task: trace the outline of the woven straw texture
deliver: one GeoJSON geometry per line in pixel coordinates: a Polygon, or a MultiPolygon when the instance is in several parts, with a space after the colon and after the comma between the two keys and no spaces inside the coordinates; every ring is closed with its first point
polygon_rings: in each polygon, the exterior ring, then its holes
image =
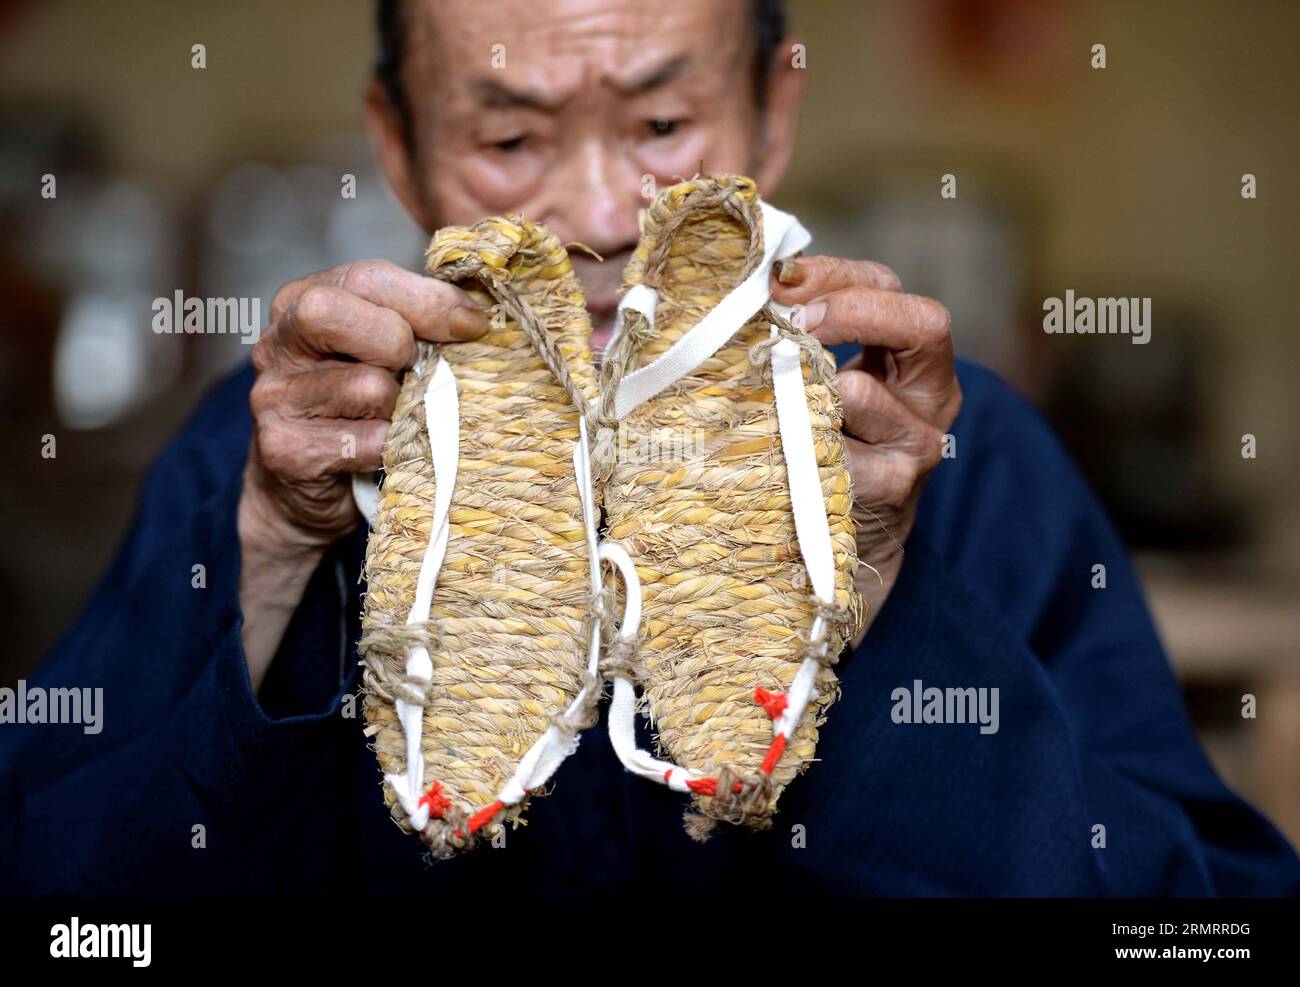
{"type": "MultiPolygon", "coordinates": [[[[773,739],[772,720],[755,701],[755,687],[785,693],[799,668],[814,615],[811,591],[799,554],[766,352],[757,366],[750,359],[754,346],[768,340],[770,323],[776,321],[805,348],[804,370],[816,451],[836,562],[836,613],[828,652],[834,657],[861,626],[865,610],[852,580],[857,562],[850,487],[831,357],[819,344],[765,309],[693,373],[634,411],[623,423],[629,445],[688,454],[673,461],[641,462],[642,456],[618,456],[606,493],[608,537],[623,543],[635,561],[644,592],[643,642],[638,673],[661,756],[719,779],[717,796],[695,795],[686,828],[702,840],[716,819],[764,829],[784,787],[813,760],[819,728],[838,693],[837,678],[828,666],[819,673],[818,692],[769,780],[757,770],[773,739]],[[746,796],[732,795],[733,780],[745,781],[746,796]]],[[[691,327],[756,265],[762,251],[762,224],[755,185],[747,178],[720,176],[683,183],[663,190],[645,216],[641,242],[624,275],[624,288],[643,281],[659,290],[654,330],[637,318],[631,335],[609,356],[606,373],[622,373],[651,362],[691,327]]]]}
{"type": "MultiPolygon", "coordinates": [[[[422,370],[407,373],[383,455],[384,475],[377,522],[367,547],[363,653],[367,730],[383,772],[405,772],[405,741],[393,702],[403,682],[407,643],[426,641],[434,669],[424,708],[423,737],[426,788],[437,780],[451,803],[421,834],[438,857],[470,847],[476,838],[461,826],[467,817],[493,802],[523,755],[581,689],[587,658],[583,632],[590,608],[589,559],[572,459],[580,411],[520,324],[521,314],[530,315],[553,342],[570,386],[592,401],[597,387],[590,354],[590,320],[566,251],[549,231],[519,218],[491,218],[471,228],[447,228],[436,234],[427,254],[427,270],[435,277],[459,283],[492,318],[492,329],[480,340],[437,347],[422,343],[422,370]],[[405,628],[424,554],[430,539],[435,487],[421,399],[439,354],[449,363],[457,382],[461,415],[458,471],[449,520],[449,542],[426,627],[405,628]]],[[[525,805],[504,810],[477,836],[491,838],[505,822],[518,823],[525,805]]],[[[412,830],[387,784],[384,797],[402,829],[412,830]]]]}

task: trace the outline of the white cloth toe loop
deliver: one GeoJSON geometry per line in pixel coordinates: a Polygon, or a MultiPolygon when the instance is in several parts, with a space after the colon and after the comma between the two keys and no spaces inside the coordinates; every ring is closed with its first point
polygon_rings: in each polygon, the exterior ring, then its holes
{"type": "MultiPolygon", "coordinates": [[[[774,261],[794,256],[808,246],[812,237],[793,215],[762,202],[764,249],[761,261],[751,273],[658,359],[619,380],[615,403],[615,416],[620,419],[691,372],[730,340],[770,299],[770,274],[774,261]]],[[[653,324],[656,294],[648,288],[637,294],[634,286],[625,294],[620,307],[637,309],[653,324]]]]}

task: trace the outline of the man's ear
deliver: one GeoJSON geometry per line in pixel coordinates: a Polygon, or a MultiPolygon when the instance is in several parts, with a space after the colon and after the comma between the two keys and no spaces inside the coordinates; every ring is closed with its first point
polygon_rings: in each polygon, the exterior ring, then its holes
{"type": "Polygon", "coordinates": [[[430,235],[435,229],[417,173],[414,150],[409,146],[400,116],[389,100],[382,84],[372,77],[367,87],[365,101],[365,120],[367,130],[379,161],[395,194],[410,216],[430,235]]]}
{"type": "Polygon", "coordinates": [[[758,162],[755,178],[764,197],[774,196],[785,175],[793,152],[799,115],[806,92],[806,69],[802,60],[794,57],[795,50],[802,50],[802,45],[795,36],[788,36],[777,46],[769,66],[765,106],[762,112],[758,162]]]}

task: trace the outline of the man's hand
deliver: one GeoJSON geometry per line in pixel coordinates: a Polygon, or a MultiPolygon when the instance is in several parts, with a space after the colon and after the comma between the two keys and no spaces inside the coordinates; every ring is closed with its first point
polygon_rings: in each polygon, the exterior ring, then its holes
{"type": "Polygon", "coordinates": [[[243,640],[254,690],[258,689],[308,581],[326,548],[360,521],[350,493],[350,474],[379,468],[384,438],[399,390],[398,376],[414,362],[417,340],[448,341],[478,338],[487,330],[488,319],[460,289],[382,261],[366,261],[341,266],[283,285],[272,301],[270,323],[252,353],[256,377],[250,399],[254,425],[237,520],[241,548],[240,601],[244,616],[243,640]]]}
{"type": "Polygon", "coordinates": [[[955,372],[948,310],[936,300],[904,293],[895,273],[875,262],[813,256],[781,262],[773,280],[772,299],[787,305],[802,305],[803,326],[825,346],[851,342],[863,345],[863,351],[839,369],[838,388],[843,411],[846,452],[853,484],[860,566],[856,582],[868,605],[868,625],[895,583],[925,481],[941,459],[943,438],[958,415],[962,398],[955,372]]]}

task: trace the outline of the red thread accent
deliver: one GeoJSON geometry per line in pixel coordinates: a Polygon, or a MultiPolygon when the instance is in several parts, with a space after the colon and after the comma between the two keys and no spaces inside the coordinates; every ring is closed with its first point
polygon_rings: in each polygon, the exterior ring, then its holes
{"type": "Polygon", "coordinates": [[[428,804],[431,817],[440,818],[451,805],[453,800],[443,793],[441,781],[435,781],[426,793],[417,803],[417,807],[428,804]]]}
{"type": "Polygon", "coordinates": [[[489,822],[504,806],[504,802],[496,801],[473,815],[468,821],[468,827],[471,832],[476,832],[489,822]]]}
{"type": "MultiPolygon", "coordinates": [[[[706,777],[696,780],[689,780],[685,783],[689,789],[698,795],[707,796],[716,796],[717,790],[717,778],[706,777]]],[[[738,781],[733,784],[733,791],[738,794],[744,790],[744,784],[738,781]]]]}
{"type": "Polygon", "coordinates": [[[688,788],[697,794],[704,796],[716,796],[717,778],[702,778],[695,780],[688,780],[686,783],[688,788]]]}
{"type": "Polygon", "coordinates": [[[782,733],[778,733],[774,738],[760,767],[761,772],[770,775],[779,761],[786,748],[786,736],[782,733]]]}
{"type": "Polygon", "coordinates": [[[664,775],[664,779],[665,783],[668,783],[671,775],[674,769],[671,768],[666,771],[664,775]]]}
{"type": "Polygon", "coordinates": [[[776,719],[788,708],[788,698],[783,694],[777,694],[771,693],[761,687],[756,687],[753,700],[760,705],[771,719],[776,719]]]}

